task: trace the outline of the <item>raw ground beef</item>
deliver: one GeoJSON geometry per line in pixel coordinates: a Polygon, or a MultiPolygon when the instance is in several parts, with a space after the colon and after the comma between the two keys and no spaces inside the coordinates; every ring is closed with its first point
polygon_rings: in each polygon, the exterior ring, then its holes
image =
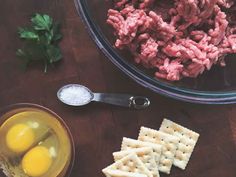
{"type": "Polygon", "coordinates": [[[236,53],[236,22],[235,24],[236,9],[232,0],[143,0],[113,0],[114,5],[114,9],[109,9],[107,23],[113,27],[117,38],[115,45],[118,49],[128,49],[132,54],[136,63],[141,64],[147,68],[151,68],[155,70],[155,77],[173,81],[177,81],[185,77],[190,77],[194,78],[201,74],[206,70],[210,70],[213,64],[219,64],[225,67],[224,57],[228,54],[236,53]]]}

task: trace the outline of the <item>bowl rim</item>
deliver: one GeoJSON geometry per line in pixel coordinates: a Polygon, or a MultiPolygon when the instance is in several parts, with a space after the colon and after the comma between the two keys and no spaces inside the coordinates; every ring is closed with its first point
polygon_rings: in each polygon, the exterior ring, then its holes
{"type": "Polygon", "coordinates": [[[135,81],[141,85],[155,92],[165,96],[179,100],[193,103],[210,104],[229,104],[236,103],[236,91],[228,91],[224,92],[220,91],[199,91],[191,89],[184,88],[180,88],[173,86],[167,84],[157,80],[152,79],[151,77],[147,77],[147,75],[141,72],[136,68],[129,65],[116,53],[114,49],[104,37],[100,31],[99,31],[97,26],[92,22],[90,15],[86,7],[86,0],[74,0],[75,6],[79,15],[82,19],[87,28],[86,28],[90,35],[92,39],[93,39],[97,46],[110,61],[114,64],[127,75],[135,81]],[[143,80],[145,77],[146,81],[143,80]]]}
{"type": "MultiPolygon", "coordinates": [[[[64,176],[65,177],[69,177],[72,172],[73,167],[75,162],[75,143],[71,132],[68,126],[64,120],[56,113],[50,109],[44,106],[38,104],[32,103],[16,103],[8,105],[0,109],[0,118],[5,114],[11,110],[19,108],[29,107],[31,108],[42,109],[40,110],[45,111],[50,114],[51,114],[56,117],[56,118],[62,125],[65,129],[69,137],[69,138],[71,145],[71,157],[69,165],[68,164],[66,172],[64,176]]],[[[1,126],[1,125],[7,120],[0,120],[0,128],[1,126]]],[[[66,164],[65,166],[62,170],[58,175],[60,176],[63,171],[64,169],[65,171],[66,164]]]]}

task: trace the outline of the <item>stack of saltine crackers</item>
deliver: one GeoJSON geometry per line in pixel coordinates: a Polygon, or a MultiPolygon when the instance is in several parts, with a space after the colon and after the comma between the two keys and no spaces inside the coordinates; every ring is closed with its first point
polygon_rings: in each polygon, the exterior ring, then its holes
{"type": "Polygon", "coordinates": [[[159,171],[170,175],[172,165],[180,168],[184,170],[186,167],[196,144],[199,137],[199,134],[167,119],[164,119],[159,130],[159,131],[145,127],[141,127],[139,135],[137,140],[124,137],[122,143],[121,147],[121,151],[113,153],[115,163],[109,166],[101,171],[108,177],[159,177],[159,171]]]}

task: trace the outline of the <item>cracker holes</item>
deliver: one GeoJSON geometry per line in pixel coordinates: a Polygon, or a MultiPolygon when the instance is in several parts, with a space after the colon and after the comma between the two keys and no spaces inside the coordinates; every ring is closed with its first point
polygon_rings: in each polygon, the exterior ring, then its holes
{"type": "Polygon", "coordinates": [[[133,166],[134,162],[133,164],[133,160],[130,160],[128,163],[129,166],[133,166]]]}
{"type": "Polygon", "coordinates": [[[137,174],[138,173],[140,172],[138,168],[134,168],[136,169],[134,170],[137,174]]]}

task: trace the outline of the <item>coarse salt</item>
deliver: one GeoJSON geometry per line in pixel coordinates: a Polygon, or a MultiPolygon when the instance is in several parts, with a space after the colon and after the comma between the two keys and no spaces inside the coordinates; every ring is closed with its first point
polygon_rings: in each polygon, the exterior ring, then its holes
{"type": "Polygon", "coordinates": [[[82,105],[87,103],[91,100],[92,96],[90,92],[85,88],[81,86],[72,86],[74,85],[67,87],[63,89],[62,90],[59,95],[59,96],[63,102],[67,104],[76,106],[77,105],[82,105]]]}

